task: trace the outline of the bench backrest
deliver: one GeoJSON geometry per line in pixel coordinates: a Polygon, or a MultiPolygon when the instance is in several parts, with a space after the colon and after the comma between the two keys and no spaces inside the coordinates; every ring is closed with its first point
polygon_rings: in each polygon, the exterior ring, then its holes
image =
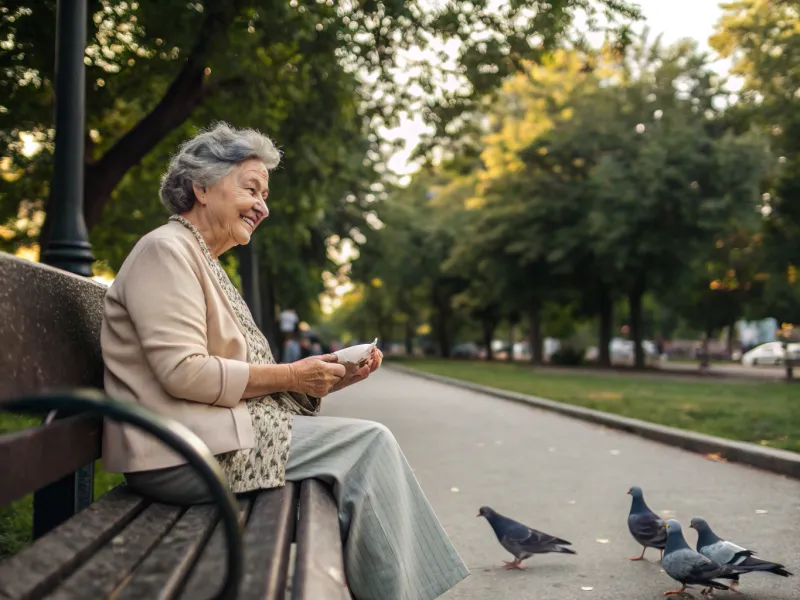
{"type": "MultiPolygon", "coordinates": [[[[86,278],[0,252],[0,400],[41,392],[83,387],[103,388],[103,366],[99,340],[106,286],[86,278]]],[[[99,420],[76,416],[0,436],[0,507],[57,480],[100,457],[101,424],[99,420]]]]}

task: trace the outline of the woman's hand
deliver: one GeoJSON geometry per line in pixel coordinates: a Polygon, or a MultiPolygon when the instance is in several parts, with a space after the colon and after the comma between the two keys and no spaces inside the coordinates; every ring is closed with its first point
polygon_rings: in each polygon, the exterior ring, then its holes
{"type": "Polygon", "coordinates": [[[346,387],[364,380],[372,373],[379,368],[382,362],[383,355],[381,351],[374,347],[370,356],[365,364],[357,369],[351,374],[346,375],[343,379],[332,388],[331,392],[338,391],[346,387]]]}
{"type": "Polygon", "coordinates": [[[333,354],[317,356],[312,356],[289,364],[292,381],[291,390],[321,399],[335,389],[347,372],[343,365],[337,364],[338,358],[333,354]]]}
{"type": "Polygon", "coordinates": [[[375,346],[372,350],[371,355],[367,362],[367,366],[369,367],[369,373],[371,374],[380,367],[382,363],[383,355],[381,351],[375,346]]]}

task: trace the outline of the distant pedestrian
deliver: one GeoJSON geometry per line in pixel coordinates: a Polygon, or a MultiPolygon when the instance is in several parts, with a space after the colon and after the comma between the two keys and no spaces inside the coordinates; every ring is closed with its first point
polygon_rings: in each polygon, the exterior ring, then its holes
{"type": "Polygon", "coordinates": [[[301,345],[293,334],[288,334],[288,337],[283,347],[281,362],[286,363],[291,363],[300,360],[301,356],[301,345]]]}
{"type": "Polygon", "coordinates": [[[292,335],[297,332],[299,321],[299,317],[294,309],[287,309],[280,312],[278,319],[280,334],[281,361],[287,363],[292,361],[283,356],[283,349],[289,344],[289,340],[292,335]]]}

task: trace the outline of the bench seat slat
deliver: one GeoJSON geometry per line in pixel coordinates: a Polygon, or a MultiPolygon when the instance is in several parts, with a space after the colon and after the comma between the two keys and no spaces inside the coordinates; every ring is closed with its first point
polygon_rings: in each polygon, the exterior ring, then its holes
{"type": "MultiPolygon", "coordinates": [[[[218,594],[225,577],[227,566],[227,545],[224,527],[222,521],[217,521],[211,536],[199,559],[192,570],[185,587],[181,592],[180,598],[184,600],[205,600],[218,594]]],[[[239,497],[239,519],[242,524],[246,522],[252,503],[252,498],[248,496],[239,497]]]]}
{"type": "Polygon", "coordinates": [[[190,507],[167,534],[133,573],[126,585],[115,596],[116,600],[169,600],[175,596],[183,583],[209,537],[217,520],[217,509],[212,505],[199,505],[190,507]]]}
{"type": "Polygon", "coordinates": [[[63,419],[58,419],[47,425],[42,425],[0,436],[0,480],[3,484],[0,488],[0,506],[5,506],[22,497],[32,490],[36,490],[60,479],[66,474],[76,471],[79,467],[91,463],[100,456],[102,424],[100,419],[83,416],[74,416],[63,419]]]}
{"type": "Polygon", "coordinates": [[[289,564],[291,545],[294,539],[297,510],[297,486],[289,481],[284,487],[260,492],[256,497],[244,533],[244,575],[238,600],[284,600],[286,595],[287,575],[289,564]]]}
{"type": "Polygon", "coordinates": [[[299,515],[296,543],[296,560],[292,596],[292,600],[315,600],[323,598],[327,600],[352,600],[346,582],[337,507],[329,489],[318,480],[311,479],[302,481],[300,492],[299,515]]]}
{"type": "Polygon", "coordinates": [[[139,563],[141,563],[148,553],[171,528],[182,512],[182,508],[160,504],[151,504],[124,529],[110,540],[49,596],[47,600],[83,600],[87,598],[106,598],[126,580],[139,563]]]}
{"type": "Polygon", "coordinates": [[[12,600],[25,600],[41,598],[71,573],[90,556],[119,532],[146,507],[147,502],[142,498],[129,492],[122,486],[110,491],[94,503],[21,552],[0,563],[0,593],[12,600]]]}

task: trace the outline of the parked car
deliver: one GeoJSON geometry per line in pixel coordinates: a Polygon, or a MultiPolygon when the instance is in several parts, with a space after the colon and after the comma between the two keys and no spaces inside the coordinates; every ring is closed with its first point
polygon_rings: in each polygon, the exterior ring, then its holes
{"type": "MultiPolygon", "coordinates": [[[[544,361],[548,362],[556,351],[560,348],[561,342],[555,338],[549,337],[545,337],[543,340],[543,357],[544,361]]],[[[514,344],[514,356],[515,360],[524,361],[529,361],[531,358],[530,343],[526,340],[514,344]]]]}
{"type": "Polygon", "coordinates": [[[774,341],[761,344],[744,353],[741,358],[742,365],[747,366],[770,365],[782,365],[786,357],[786,353],[795,360],[800,360],[800,343],[789,343],[785,352],[782,342],[774,341]]]}
{"type": "Polygon", "coordinates": [[[451,356],[454,358],[476,359],[480,357],[481,351],[479,347],[473,342],[465,342],[467,343],[457,344],[451,350],[451,356]]]}
{"type": "MultiPolygon", "coordinates": [[[[609,345],[609,352],[612,365],[633,365],[635,356],[634,353],[634,341],[622,338],[613,338],[609,345]]],[[[642,340],[642,347],[644,351],[646,364],[653,365],[660,359],[655,343],[650,340],[642,340]]],[[[587,349],[585,359],[591,361],[596,361],[599,357],[598,347],[594,346],[587,349]]]]}

